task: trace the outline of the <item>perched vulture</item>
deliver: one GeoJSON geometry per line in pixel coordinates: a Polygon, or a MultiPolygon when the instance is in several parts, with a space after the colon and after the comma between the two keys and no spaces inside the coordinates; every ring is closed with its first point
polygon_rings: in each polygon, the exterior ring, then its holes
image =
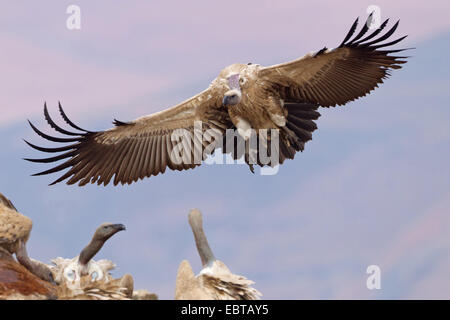
{"type": "Polygon", "coordinates": [[[53,275],[49,268],[43,263],[33,259],[29,258],[26,248],[26,244],[30,236],[32,225],[32,220],[18,212],[10,200],[0,193],[0,253],[9,256],[16,255],[17,261],[33,274],[41,279],[51,283],[54,283],[53,275]]]}
{"type": "Polygon", "coordinates": [[[79,255],[71,259],[68,259],[59,257],[51,261],[55,265],[50,267],[55,279],[59,284],[66,283],[78,284],[81,278],[88,275],[92,281],[100,280],[104,278],[111,280],[112,278],[109,271],[115,268],[115,264],[111,261],[102,259],[98,261],[93,260],[93,258],[101,249],[107,240],[120,231],[125,230],[125,226],[121,224],[102,223],[96,230],[89,244],[81,251],[79,255]]]}
{"type": "Polygon", "coordinates": [[[312,139],[312,133],[317,127],[314,121],[319,118],[318,108],[342,105],[368,94],[388,77],[391,69],[399,69],[407,57],[391,55],[404,50],[387,48],[399,42],[407,36],[387,41],[398,27],[398,22],[388,31],[381,35],[388,22],[384,21],[376,30],[368,33],[371,15],[368,20],[353,38],[358,22],[357,18],[342,42],[336,49],[324,48],[293,61],[267,67],[256,64],[233,64],[223,69],[206,90],[183,102],[166,110],[142,117],[130,122],[114,121],[115,127],[105,131],[95,132],[85,130],[74,124],[66,115],[60,105],[58,110],[66,123],[78,132],[69,131],[58,126],[50,117],[48,110],[44,107],[45,118],[51,127],[67,137],[53,137],[42,132],[29,122],[33,130],[44,139],[68,145],[55,148],[45,148],[26,142],[31,147],[43,152],[60,154],[46,159],[25,159],[33,162],[48,163],[64,160],[60,165],[34,175],[43,175],[70,169],[51,184],[68,179],[67,184],[79,183],[80,187],[88,183],[107,184],[113,179],[113,185],[129,183],[164,172],[167,167],[173,170],[183,170],[198,167],[207,156],[213,154],[215,149],[220,149],[234,159],[243,157],[253,173],[253,164],[261,166],[282,164],[286,158],[293,159],[297,151],[302,151],[306,142],[312,139]]]}
{"type": "Polygon", "coordinates": [[[110,271],[116,267],[112,261],[103,259],[96,261],[92,259],[101,249],[107,240],[120,231],[125,230],[125,226],[122,224],[102,223],[96,230],[89,244],[83,249],[79,255],[71,259],[68,259],[59,257],[52,260],[53,265],[50,268],[58,285],[58,299],[87,299],[92,300],[131,299],[133,295],[134,280],[131,275],[127,274],[121,278],[115,279],[111,276],[110,271]]]}
{"type": "Polygon", "coordinates": [[[202,262],[203,268],[197,276],[195,276],[188,261],[184,260],[180,265],[177,274],[175,296],[175,300],[259,300],[261,295],[259,291],[252,287],[254,282],[240,275],[233,274],[224,263],[216,259],[209,245],[203,229],[203,223],[201,211],[194,209],[189,213],[188,220],[194,235],[196,246],[202,262]]]}

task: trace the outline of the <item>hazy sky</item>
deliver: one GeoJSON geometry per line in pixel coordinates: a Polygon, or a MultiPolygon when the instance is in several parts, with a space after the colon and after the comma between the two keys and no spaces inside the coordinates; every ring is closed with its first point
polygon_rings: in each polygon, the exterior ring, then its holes
{"type": "Polygon", "coordinates": [[[412,4],[408,1],[347,1],[343,4],[332,1],[267,1],[207,1],[57,1],[2,1],[0,20],[1,59],[0,174],[0,191],[10,198],[20,211],[33,219],[34,225],[29,244],[31,257],[48,262],[56,256],[73,257],[86,245],[98,224],[107,221],[124,223],[128,229],[110,240],[97,258],[111,258],[118,266],[113,275],[133,274],[137,288],[144,288],[157,293],[164,299],[173,299],[177,267],[183,259],[188,259],[197,273],[201,265],[187,220],[188,209],[196,207],[203,211],[206,232],[216,256],[227,264],[233,272],[248,276],[267,299],[327,298],[368,299],[450,298],[450,115],[449,100],[450,2],[445,0],[412,4]],[[57,102],[61,101],[68,115],[83,128],[101,131],[110,127],[112,119],[128,120],[169,107],[205,89],[223,67],[235,62],[269,65],[294,59],[310,51],[339,45],[355,18],[366,19],[366,8],[373,4],[380,6],[382,18],[402,19],[396,35],[410,35],[399,47],[415,47],[407,64],[370,95],[343,107],[322,110],[317,130],[303,152],[283,165],[276,176],[252,175],[246,166],[204,166],[184,172],[170,172],[127,186],[115,187],[48,185],[57,176],[29,177],[47,166],[25,162],[20,158],[42,156],[24,144],[23,138],[40,145],[47,145],[26,125],[29,118],[44,132],[51,133],[42,116],[44,100],[58,123],[57,102]],[[366,267],[374,264],[381,268],[381,290],[366,289],[366,267]],[[73,3],[81,7],[81,30],[68,30],[66,8],[73,3]]]}

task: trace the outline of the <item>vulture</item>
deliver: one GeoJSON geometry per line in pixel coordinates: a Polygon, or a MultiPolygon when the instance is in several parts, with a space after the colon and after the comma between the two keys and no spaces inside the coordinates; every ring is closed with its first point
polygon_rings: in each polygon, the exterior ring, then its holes
{"type": "Polygon", "coordinates": [[[73,130],[64,129],[53,121],[45,104],[44,109],[45,119],[52,128],[65,137],[55,137],[42,132],[29,121],[31,127],[41,138],[65,145],[52,148],[38,146],[26,141],[29,146],[42,152],[58,154],[47,158],[25,160],[40,163],[52,163],[65,160],[49,169],[34,175],[45,175],[66,170],[51,185],[67,179],[67,183],[81,186],[91,183],[107,185],[112,180],[114,184],[130,184],[144,178],[164,173],[167,168],[174,170],[184,170],[196,167],[220,148],[224,154],[229,154],[234,160],[243,158],[253,172],[253,165],[274,167],[295,156],[296,152],[304,150],[305,143],[312,139],[312,133],[317,127],[315,122],[320,116],[319,107],[332,107],[345,104],[368,94],[389,76],[392,69],[400,69],[408,57],[395,55],[405,49],[395,49],[391,47],[405,38],[390,39],[399,25],[399,20],[386,32],[382,32],[388,24],[388,18],[375,30],[369,30],[372,15],[355,35],[358,23],[357,18],[340,45],[333,49],[323,48],[292,61],[266,67],[258,64],[246,64],[236,63],[224,68],[205,90],[173,107],[127,122],[114,120],[114,127],[105,131],[88,131],[71,122],[59,103],[59,111],[63,119],[73,130]]]}
{"type": "MultiPolygon", "coordinates": [[[[59,285],[59,298],[70,299],[77,297],[81,299],[82,296],[89,296],[87,292],[99,292],[100,288],[108,297],[110,292],[113,288],[117,289],[117,297],[123,294],[127,297],[131,298],[133,291],[133,278],[128,274],[120,279],[113,279],[109,271],[115,268],[115,264],[108,260],[103,260],[96,261],[92,259],[99,251],[107,240],[119,231],[125,230],[125,226],[122,224],[102,223],[96,230],[89,244],[83,249],[79,255],[71,259],[67,259],[59,257],[52,260],[53,266],[50,267],[56,281],[59,285]]],[[[98,298],[98,294],[93,295],[98,298]]]]}
{"type": "Polygon", "coordinates": [[[203,229],[202,213],[198,210],[194,208],[189,214],[188,219],[194,235],[196,246],[202,262],[203,268],[197,276],[195,276],[190,265],[186,260],[181,263],[179,267],[176,282],[176,287],[175,300],[259,300],[261,295],[259,291],[250,286],[255,283],[240,275],[233,274],[224,263],[216,259],[209,245],[203,229]]]}
{"type": "Polygon", "coordinates": [[[79,255],[71,259],[67,259],[59,257],[52,260],[53,265],[49,266],[58,285],[56,289],[56,297],[60,300],[157,300],[158,296],[145,290],[140,290],[134,291],[134,279],[130,274],[126,274],[120,278],[113,278],[109,272],[115,268],[115,264],[111,261],[103,259],[96,261],[92,259],[101,249],[107,240],[120,231],[125,230],[125,226],[122,224],[102,223],[96,230],[89,244],[83,249],[79,255]]]}
{"type": "Polygon", "coordinates": [[[18,262],[31,272],[33,274],[41,279],[53,284],[54,282],[53,276],[51,270],[43,263],[33,259],[29,258],[26,248],[26,244],[30,236],[32,225],[32,220],[18,212],[11,201],[2,194],[0,192],[0,252],[7,256],[11,256],[15,253],[18,262]]]}

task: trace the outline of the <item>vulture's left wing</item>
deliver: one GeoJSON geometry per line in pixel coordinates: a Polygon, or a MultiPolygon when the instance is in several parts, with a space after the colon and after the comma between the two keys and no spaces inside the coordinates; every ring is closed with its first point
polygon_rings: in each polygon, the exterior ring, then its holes
{"type": "Polygon", "coordinates": [[[389,55],[406,49],[383,49],[402,41],[406,36],[384,43],[395,31],[398,26],[399,21],[388,31],[381,36],[377,37],[387,24],[388,20],[384,21],[375,31],[367,35],[371,18],[371,14],[367,21],[358,34],[351,39],[357,27],[358,18],[353,24],[347,35],[339,47],[331,50],[326,48],[293,61],[263,68],[259,75],[270,83],[279,92],[280,98],[287,102],[304,102],[317,104],[326,107],[341,105],[366,95],[381,83],[389,74],[389,69],[399,69],[406,61],[400,59],[408,57],[389,55]]]}
{"type": "MultiPolygon", "coordinates": [[[[115,127],[105,131],[93,132],[82,129],[69,120],[60,104],[59,109],[64,121],[73,128],[82,132],[76,133],[60,128],[51,118],[45,105],[44,114],[49,125],[58,132],[68,136],[63,138],[50,136],[40,131],[30,122],[31,127],[38,135],[50,141],[69,144],[58,148],[48,148],[40,147],[25,141],[29,146],[40,151],[50,153],[62,153],[53,157],[41,159],[24,159],[29,161],[41,163],[52,163],[61,160],[66,161],[48,170],[35,174],[42,175],[58,172],[66,169],[70,169],[56,180],[52,184],[68,179],[67,184],[77,183],[81,186],[90,182],[107,185],[114,176],[114,185],[134,182],[140,179],[165,172],[167,167],[173,170],[185,170],[199,166],[206,156],[214,151],[214,143],[204,145],[208,142],[201,136],[207,129],[224,135],[225,130],[232,127],[232,123],[226,111],[222,106],[221,96],[211,87],[201,93],[171,108],[126,123],[115,120],[115,127]],[[196,130],[196,123],[200,123],[200,130],[196,130]]],[[[210,140],[214,141],[214,135],[210,140]]]]}

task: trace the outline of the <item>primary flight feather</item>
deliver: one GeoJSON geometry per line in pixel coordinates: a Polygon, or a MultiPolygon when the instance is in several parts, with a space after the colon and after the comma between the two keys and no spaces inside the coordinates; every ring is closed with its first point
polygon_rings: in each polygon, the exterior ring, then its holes
{"type": "MultiPolygon", "coordinates": [[[[237,146],[234,139],[231,144],[210,144],[211,141],[219,140],[227,134],[227,130],[235,129],[246,142],[250,137],[251,130],[274,129],[279,133],[276,164],[282,164],[286,158],[293,159],[296,152],[304,150],[304,144],[312,138],[312,133],[317,127],[314,121],[320,117],[317,108],[343,105],[367,94],[379,85],[388,76],[391,69],[399,69],[407,57],[391,55],[406,49],[385,49],[403,40],[406,36],[386,42],[398,28],[398,22],[386,33],[379,35],[386,26],[389,20],[384,21],[377,29],[368,34],[370,17],[357,35],[352,38],[357,27],[357,18],[342,43],[335,49],[324,48],[293,61],[267,67],[256,64],[234,64],[223,69],[206,90],[183,102],[166,110],[142,117],[130,122],[114,121],[115,127],[105,131],[95,132],[82,129],[70,121],[59,104],[60,114],[66,123],[78,132],[69,131],[58,126],[51,118],[45,105],[44,114],[49,126],[67,137],[62,138],[50,136],[40,131],[30,122],[32,129],[40,136],[50,141],[69,144],[59,148],[44,148],[25,141],[31,147],[43,152],[60,154],[46,159],[25,159],[32,162],[47,163],[65,160],[62,164],[34,175],[44,175],[70,169],[51,184],[68,179],[67,184],[77,183],[81,186],[90,182],[107,185],[113,178],[114,185],[134,182],[140,179],[165,172],[167,167],[173,170],[182,170],[196,167],[217,148],[221,147],[224,153],[231,153],[235,159],[241,156],[234,150],[237,146]],[[174,152],[179,142],[184,146],[189,143],[190,154],[174,152]],[[202,155],[200,161],[191,161],[195,151],[202,155]],[[203,134],[213,132],[215,136],[204,139],[203,134]],[[199,130],[195,123],[201,123],[199,130]],[[179,140],[173,138],[175,133],[179,140]]],[[[253,170],[253,163],[263,166],[257,154],[256,162],[252,162],[248,147],[244,152],[245,160],[253,170]]],[[[258,146],[265,145],[268,149],[274,139],[271,134],[258,142],[258,146]]]]}

